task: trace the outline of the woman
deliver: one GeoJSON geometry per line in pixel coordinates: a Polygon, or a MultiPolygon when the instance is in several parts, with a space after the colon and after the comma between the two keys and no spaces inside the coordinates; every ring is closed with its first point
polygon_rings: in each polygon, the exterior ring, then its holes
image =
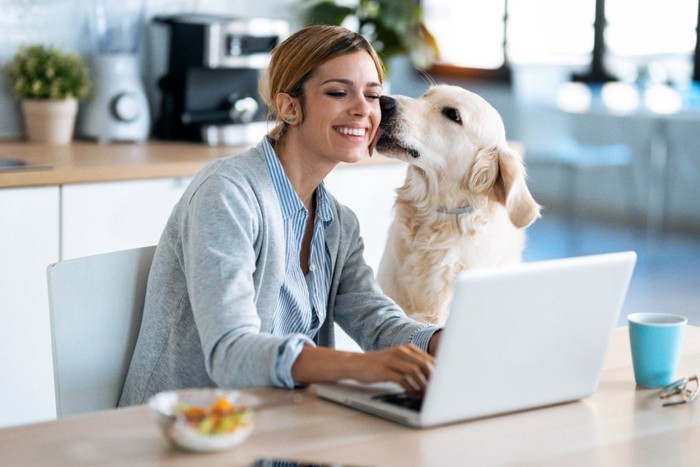
{"type": "Polygon", "coordinates": [[[172,213],[158,245],[150,273],[142,326],[119,405],[141,404],[158,391],[175,388],[213,386],[230,387],[272,386],[285,387],[350,378],[363,382],[396,381],[412,394],[425,390],[438,340],[437,328],[410,320],[379,288],[363,258],[363,246],[356,217],[325,190],[322,179],[340,162],[354,163],[367,156],[380,120],[379,100],[383,76],[381,63],[371,45],[360,35],[336,26],[313,26],[298,31],[273,50],[266,76],[261,80],[261,93],[278,124],[256,147],[241,155],[220,159],[208,165],[194,179],[172,213]],[[365,353],[334,351],[333,323],[337,323],[365,349],[365,353]]]}

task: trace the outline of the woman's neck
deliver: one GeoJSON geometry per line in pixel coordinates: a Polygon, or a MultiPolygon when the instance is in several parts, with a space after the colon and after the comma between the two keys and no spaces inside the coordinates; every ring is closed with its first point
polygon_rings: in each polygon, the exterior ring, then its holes
{"type": "Polygon", "coordinates": [[[296,142],[292,135],[287,134],[274,144],[275,151],[293,188],[310,213],[312,209],[313,198],[316,190],[327,174],[331,171],[333,167],[327,167],[315,162],[313,157],[308,149],[296,142]]]}

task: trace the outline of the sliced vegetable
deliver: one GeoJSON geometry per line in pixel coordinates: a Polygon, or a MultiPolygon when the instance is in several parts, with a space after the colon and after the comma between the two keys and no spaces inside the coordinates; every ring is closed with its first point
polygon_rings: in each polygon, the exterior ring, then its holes
{"type": "Polygon", "coordinates": [[[244,405],[238,406],[234,404],[226,397],[219,397],[210,407],[190,406],[183,403],[178,403],[175,407],[176,414],[184,418],[185,422],[204,435],[220,435],[232,433],[239,428],[248,426],[252,421],[252,415],[244,405]]]}

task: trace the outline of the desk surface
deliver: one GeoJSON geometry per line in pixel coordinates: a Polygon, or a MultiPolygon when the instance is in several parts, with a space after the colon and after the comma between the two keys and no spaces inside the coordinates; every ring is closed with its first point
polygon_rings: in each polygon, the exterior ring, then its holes
{"type": "MultiPolygon", "coordinates": [[[[411,429],[318,399],[311,392],[264,389],[255,391],[264,401],[276,407],[259,412],[257,428],[246,443],[230,451],[208,454],[187,453],[170,447],[161,436],[144,406],[109,411],[0,430],[0,465],[127,465],[131,467],[149,465],[246,466],[259,456],[365,465],[428,466],[517,464],[539,465],[697,465],[700,455],[700,403],[663,408],[656,397],[658,390],[636,389],[632,374],[627,328],[616,329],[600,385],[595,395],[577,402],[547,408],[424,430],[411,429]]],[[[688,327],[679,374],[686,375],[700,371],[700,327],[688,327]]]]}

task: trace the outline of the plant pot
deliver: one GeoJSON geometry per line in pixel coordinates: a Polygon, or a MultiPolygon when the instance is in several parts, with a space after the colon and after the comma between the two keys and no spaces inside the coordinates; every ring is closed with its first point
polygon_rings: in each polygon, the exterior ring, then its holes
{"type": "Polygon", "coordinates": [[[21,101],[21,107],[26,131],[30,142],[57,145],[66,145],[72,141],[78,108],[78,100],[73,98],[62,100],[38,100],[30,99],[21,101]]]}

